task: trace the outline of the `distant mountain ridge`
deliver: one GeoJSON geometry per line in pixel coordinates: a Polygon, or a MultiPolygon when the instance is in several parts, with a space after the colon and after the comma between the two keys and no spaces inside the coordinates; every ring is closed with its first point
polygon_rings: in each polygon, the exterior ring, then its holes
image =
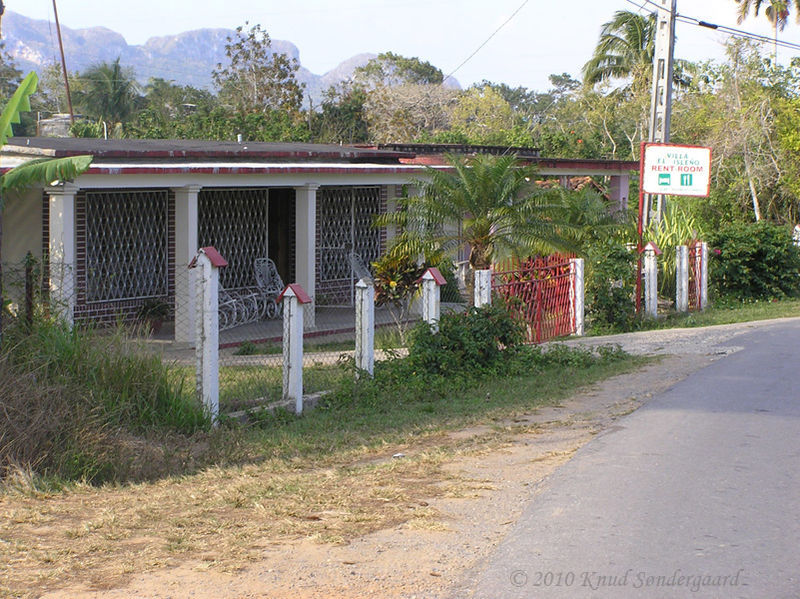
{"type": "MultiPolygon", "coordinates": [[[[103,27],[72,29],[62,24],[61,28],[68,68],[71,72],[83,70],[96,63],[113,61],[119,56],[123,65],[133,68],[137,78],[142,84],[152,77],[158,77],[181,84],[209,89],[213,88],[211,73],[218,63],[225,63],[225,45],[228,37],[235,34],[234,30],[220,28],[195,30],[168,36],[150,38],[142,45],[129,45],[121,34],[103,27]]],[[[55,25],[45,20],[32,19],[7,10],[1,23],[6,49],[23,72],[34,71],[41,73],[46,66],[59,60],[55,25]]],[[[319,104],[323,93],[330,86],[349,79],[356,68],[367,63],[376,54],[362,53],[347,59],[325,74],[317,75],[301,65],[297,75],[298,80],[306,84],[307,91],[315,105],[319,104]]],[[[289,41],[271,39],[274,52],[282,52],[300,61],[300,52],[296,45],[289,41]]]]}

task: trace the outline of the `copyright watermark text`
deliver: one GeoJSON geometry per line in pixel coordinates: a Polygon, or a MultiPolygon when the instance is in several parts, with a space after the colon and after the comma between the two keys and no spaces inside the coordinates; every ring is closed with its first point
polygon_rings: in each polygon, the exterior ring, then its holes
{"type": "Polygon", "coordinates": [[[535,571],[515,570],[509,574],[510,583],[516,587],[562,587],[585,588],[595,591],[605,588],[624,587],[639,589],[672,588],[685,588],[692,592],[697,592],[705,588],[721,588],[744,586],[742,568],[734,573],[718,574],[684,572],[679,568],[668,574],[659,574],[630,568],[624,572],[616,573],[605,573],[597,571],[535,571]]]}

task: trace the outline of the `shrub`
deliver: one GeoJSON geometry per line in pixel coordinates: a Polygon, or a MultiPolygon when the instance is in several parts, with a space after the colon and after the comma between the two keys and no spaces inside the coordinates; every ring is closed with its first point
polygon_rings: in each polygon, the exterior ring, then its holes
{"type": "Polygon", "coordinates": [[[709,241],[710,254],[709,281],[719,296],[743,300],[783,298],[800,294],[800,252],[793,242],[790,228],[762,222],[752,224],[735,223],[725,226],[710,236],[709,241]]]}
{"type": "Polygon", "coordinates": [[[593,246],[587,261],[586,286],[586,311],[593,329],[602,331],[607,329],[626,330],[630,328],[635,317],[634,291],[635,287],[636,261],[635,253],[627,248],[625,244],[614,240],[609,240],[593,246]]]}
{"type": "Polygon", "coordinates": [[[500,304],[468,309],[462,313],[451,312],[443,315],[439,322],[439,332],[434,334],[429,326],[423,323],[413,331],[409,348],[408,364],[413,370],[437,374],[477,373],[502,370],[504,352],[513,348],[523,341],[524,335],[521,323],[514,319],[504,305],[500,304]]]}

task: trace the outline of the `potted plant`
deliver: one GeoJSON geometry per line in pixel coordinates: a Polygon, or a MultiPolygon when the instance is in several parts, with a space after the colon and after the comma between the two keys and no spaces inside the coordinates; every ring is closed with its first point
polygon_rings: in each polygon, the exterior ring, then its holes
{"type": "Polygon", "coordinates": [[[169,315],[170,309],[170,305],[161,299],[152,298],[145,301],[137,310],[137,320],[144,325],[150,334],[157,334],[160,330],[164,321],[169,315]]]}

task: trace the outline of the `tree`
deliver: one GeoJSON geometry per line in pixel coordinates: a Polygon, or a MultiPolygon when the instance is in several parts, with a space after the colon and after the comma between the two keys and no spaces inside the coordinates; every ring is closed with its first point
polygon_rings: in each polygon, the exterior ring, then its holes
{"type": "Polygon", "coordinates": [[[219,90],[221,99],[242,112],[267,112],[274,110],[295,113],[300,112],[304,91],[304,84],[297,83],[296,76],[299,65],[296,59],[273,51],[268,33],[257,23],[245,32],[243,26],[236,27],[235,38],[228,37],[225,49],[228,65],[218,64],[212,75],[213,81],[219,90]]]}
{"type": "Polygon", "coordinates": [[[390,52],[385,52],[372,59],[364,66],[356,68],[354,72],[354,80],[357,84],[370,88],[378,86],[392,86],[404,84],[439,85],[443,83],[444,76],[442,71],[427,61],[422,61],[416,57],[409,58],[390,52]]]}
{"type": "MultiPolygon", "coordinates": [[[[0,251],[2,247],[2,212],[6,192],[31,186],[38,183],[48,183],[59,180],[63,181],[72,179],[88,169],[92,160],[92,156],[77,156],[55,159],[48,158],[31,160],[11,169],[0,177],[0,251]]],[[[5,106],[0,116],[0,148],[6,144],[9,136],[13,135],[12,124],[20,122],[20,113],[31,109],[29,98],[36,90],[38,79],[35,73],[30,73],[22,82],[5,106]]],[[[0,252],[0,343],[2,342],[2,313],[5,307],[2,291],[2,256],[0,252]]]]}
{"type": "Polygon", "coordinates": [[[139,87],[135,80],[132,70],[121,65],[119,57],[111,63],[103,62],[90,67],[79,76],[83,90],[76,93],[77,104],[91,117],[112,123],[124,123],[133,115],[139,95],[139,87]]]}
{"type": "Polygon", "coordinates": [[[735,0],[739,6],[737,22],[740,24],[748,17],[752,8],[755,16],[758,16],[761,5],[766,4],[765,15],[774,28],[775,44],[775,55],[777,55],[777,46],[778,30],[783,31],[790,15],[790,6],[793,4],[797,13],[796,18],[800,23],[800,0],[795,0],[791,2],[788,0],[735,0]]]}
{"type": "Polygon", "coordinates": [[[656,14],[652,13],[648,15],[641,15],[631,11],[622,10],[615,12],[611,20],[603,24],[599,40],[592,57],[583,67],[583,81],[591,85],[611,79],[622,79],[631,78],[635,88],[645,86],[652,70],[652,64],[655,46],[656,14]]]}
{"type": "Polygon", "coordinates": [[[407,142],[430,136],[438,132],[449,128],[449,116],[450,108],[457,100],[460,92],[440,85],[430,85],[407,83],[393,86],[380,86],[368,92],[364,107],[364,115],[369,127],[370,139],[376,143],[407,142]]]}
{"type": "Polygon", "coordinates": [[[525,257],[532,254],[573,248],[564,233],[571,227],[560,219],[562,212],[560,208],[546,203],[547,192],[537,188],[534,183],[535,169],[522,165],[515,156],[493,156],[480,154],[464,159],[451,155],[447,155],[448,169],[426,168],[426,178],[416,182],[421,194],[404,197],[399,211],[381,216],[376,220],[380,226],[399,225],[404,229],[392,251],[413,256],[430,254],[431,247],[453,252],[461,248],[469,248],[469,263],[472,269],[487,269],[499,258],[510,254],[525,257]]]}

